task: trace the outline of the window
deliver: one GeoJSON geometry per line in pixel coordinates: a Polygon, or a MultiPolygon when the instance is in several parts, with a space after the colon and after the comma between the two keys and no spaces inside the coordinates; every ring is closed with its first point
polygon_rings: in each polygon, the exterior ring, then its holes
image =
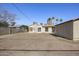
{"type": "Polygon", "coordinates": [[[30,31],[33,31],[33,29],[34,28],[30,27],[30,31]]]}
{"type": "Polygon", "coordinates": [[[56,31],[55,30],[55,27],[52,27],[52,32],[56,31]]]}
{"type": "Polygon", "coordinates": [[[41,28],[38,28],[38,32],[41,32],[41,28]]]}
{"type": "Polygon", "coordinates": [[[45,27],[45,32],[48,32],[48,27],[45,27]]]}

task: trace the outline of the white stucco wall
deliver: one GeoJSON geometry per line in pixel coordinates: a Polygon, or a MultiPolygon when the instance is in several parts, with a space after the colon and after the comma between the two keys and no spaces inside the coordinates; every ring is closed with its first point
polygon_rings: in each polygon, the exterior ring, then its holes
{"type": "MultiPolygon", "coordinates": [[[[38,28],[41,28],[42,31],[42,26],[38,25],[35,24],[35,25],[31,25],[31,26],[29,26],[29,32],[32,33],[34,32],[34,33],[37,33],[38,32],[38,28]],[[30,27],[32,27],[33,29],[32,31],[30,31],[30,27]]],[[[41,32],[43,32],[41,31],[41,32]]]]}
{"type": "Polygon", "coordinates": [[[45,27],[42,27],[42,32],[45,33],[54,33],[52,31],[52,27],[48,27],[48,31],[45,31],[45,27]]]}
{"type": "Polygon", "coordinates": [[[79,40],[79,20],[75,21],[73,23],[73,39],[74,41],[79,40]]]}
{"type": "Polygon", "coordinates": [[[42,31],[40,32],[45,33],[45,29],[46,28],[42,27],[42,31]]]}
{"type": "MultiPolygon", "coordinates": [[[[48,32],[45,31],[45,26],[37,25],[36,24],[34,25],[29,26],[29,32],[32,33],[52,33],[52,26],[50,27],[48,27],[48,32]],[[38,28],[41,28],[41,32],[38,32],[38,28]],[[30,31],[30,27],[34,28],[32,29],[34,30],[30,31]]],[[[47,26],[46,25],[46,27],[47,27],[47,26]]]]}
{"type": "Polygon", "coordinates": [[[52,33],[52,27],[49,27],[48,30],[49,33],[52,33]]]}

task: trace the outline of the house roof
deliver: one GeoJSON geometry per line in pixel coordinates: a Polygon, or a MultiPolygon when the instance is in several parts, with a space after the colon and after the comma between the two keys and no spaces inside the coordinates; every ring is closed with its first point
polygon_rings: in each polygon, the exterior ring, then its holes
{"type": "Polygon", "coordinates": [[[14,25],[16,26],[8,26],[11,27],[21,27],[18,25],[14,25]]]}
{"type": "Polygon", "coordinates": [[[79,20],[79,18],[76,18],[71,20],[58,24],[54,26],[57,26],[65,23],[72,22],[79,20]]]}
{"type": "Polygon", "coordinates": [[[55,27],[52,25],[43,25],[43,27],[55,27]]]}
{"type": "Polygon", "coordinates": [[[79,20],[79,18],[74,19],[76,20],[72,20],[75,21],[79,20]]]}

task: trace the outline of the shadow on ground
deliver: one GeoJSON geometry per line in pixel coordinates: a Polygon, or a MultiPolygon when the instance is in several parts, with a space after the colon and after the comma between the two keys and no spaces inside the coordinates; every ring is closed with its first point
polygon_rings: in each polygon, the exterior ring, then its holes
{"type": "Polygon", "coordinates": [[[69,40],[73,40],[65,37],[63,37],[58,35],[52,34],[50,34],[50,35],[63,38],[69,40]]]}

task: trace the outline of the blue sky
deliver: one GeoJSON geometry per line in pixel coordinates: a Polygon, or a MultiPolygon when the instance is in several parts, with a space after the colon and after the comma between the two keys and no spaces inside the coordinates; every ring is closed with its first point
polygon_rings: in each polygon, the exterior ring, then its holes
{"type": "Polygon", "coordinates": [[[66,21],[71,20],[71,19],[79,17],[79,4],[75,3],[76,4],[70,3],[71,4],[65,3],[56,3],[58,4],[54,3],[47,3],[49,4],[42,3],[44,4],[40,3],[39,4],[37,3],[38,4],[34,3],[36,4],[32,3],[27,3],[29,4],[25,3],[27,4],[15,4],[21,12],[19,12],[16,8],[16,7],[11,4],[0,4],[0,8],[6,9],[7,10],[11,12],[12,13],[16,14],[16,23],[19,24],[23,24],[28,25],[32,24],[33,21],[40,23],[46,23],[47,22],[47,18],[51,17],[55,16],[54,17],[58,18],[62,18],[64,23],[64,21],[66,21]]]}

